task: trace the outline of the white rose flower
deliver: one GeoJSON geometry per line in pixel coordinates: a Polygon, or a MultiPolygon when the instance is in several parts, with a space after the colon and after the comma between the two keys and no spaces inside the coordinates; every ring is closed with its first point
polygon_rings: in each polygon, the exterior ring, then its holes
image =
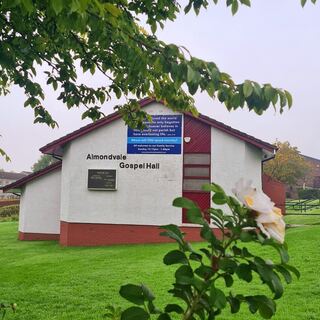
{"type": "Polygon", "coordinates": [[[260,190],[258,190],[252,186],[252,182],[247,180],[246,184],[242,178],[236,184],[234,189],[232,191],[241,202],[248,208],[255,211],[257,213],[256,220],[258,226],[262,233],[264,233],[268,238],[272,237],[279,242],[282,243],[284,242],[285,230],[285,223],[282,217],[281,210],[275,206],[269,197],[260,190]]]}

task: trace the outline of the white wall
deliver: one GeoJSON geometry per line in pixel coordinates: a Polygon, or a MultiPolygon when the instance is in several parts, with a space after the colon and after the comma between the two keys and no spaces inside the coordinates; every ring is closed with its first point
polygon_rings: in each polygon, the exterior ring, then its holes
{"type": "Polygon", "coordinates": [[[252,180],[256,187],[261,188],[261,167],[262,151],[259,149],[237,138],[227,134],[217,129],[212,128],[211,133],[211,175],[212,181],[222,186],[225,190],[227,194],[232,195],[232,189],[237,181],[241,178],[248,180],[252,180]]]}
{"type": "Polygon", "coordinates": [[[263,155],[262,150],[251,145],[247,143],[246,142],[246,146],[245,151],[246,149],[245,158],[245,174],[244,178],[248,177],[248,178],[252,180],[252,184],[258,189],[262,189],[262,159],[263,155]]]}
{"type": "Polygon", "coordinates": [[[19,227],[19,231],[26,233],[35,233],[60,234],[60,213],[61,169],[57,169],[28,183],[27,183],[22,192],[20,200],[19,227]]]}
{"type": "MultiPolygon", "coordinates": [[[[62,170],[61,211],[61,220],[69,222],[127,224],[144,225],[160,225],[170,223],[181,224],[181,210],[176,208],[172,207],[172,201],[176,196],[181,196],[182,188],[182,153],[178,155],[163,154],[157,155],[139,155],[127,154],[127,128],[121,119],[109,124],[75,140],[64,150],[62,170]],[[87,189],[87,177],[88,169],[117,169],[117,177],[118,191],[93,191],[87,189]],[[132,170],[119,167],[120,160],[86,160],[87,153],[100,154],[122,154],[128,156],[124,163],[141,163],[145,162],[160,163],[160,170],[144,169],[132,170]]],[[[149,114],[159,115],[174,114],[174,112],[158,103],[154,103],[145,108],[149,114]]]]}

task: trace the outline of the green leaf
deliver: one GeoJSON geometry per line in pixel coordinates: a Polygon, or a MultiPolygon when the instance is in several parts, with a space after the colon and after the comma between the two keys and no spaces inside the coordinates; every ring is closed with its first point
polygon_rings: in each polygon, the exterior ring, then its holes
{"type": "Polygon", "coordinates": [[[297,278],[298,279],[300,278],[300,274],[299,270],[292,266],[287,264],[283,264],[282,266],[286,268],[288,270],[295,274],[295,275],[297,278]]]}
{"type": "Polygon", "coordinates": [[[222,187],[217,184],[213,183],[209,184],[205,184],[202,186],[202,190],[204,191],[208,191],[216,193],[220,193],[225,194],[225,193],[222,187]]]}
{"type": "Polygon", "coordinates": [[[241,3],[249,7],[251,6],[250,0],[240,0],[241,3]]]}
{"type": "Polygon", "coordinates": [[[171,320],[170,314],[169,316],[167,313],[163,313],[156,319],[159,320],[171,320]]]}
{"type": "Polygon", "coordinates": [[[147,305],[148,309],[148,312],[151,314],[160,314],[161,312],[161,310],[156,307],[153,302],[154,301],[149,300],[151,301],[148,301],[147,305]]]}
{"type": "Polygon", "coordinates": [[[273,101],[274,97],[276,94],[276,90],[270,85],[266,85],[263,90],[264,90],[264,94],[267,100],[272,101],[273,101]]]}
{"type": "Polygon", "coordinates": [[[279,90],[278,93],[279,93],[280,101],[280,105],[282,108],[286,106],[285,105],[287,104],[287,98],[285,94],[284,92],[283,94],[283,92],[279,90]]]}
{"type": "Polygon", "coordinates": [[[237,0],[233,0],[231,10],[233,15],[235,15],[237,13],[239,5],[237,0]]]}
{"type": "Polygon", "coordinates": [[[214,97],[215,90],[216,92],[215,86],[213,81],[210,81],[207,85],[206,89],[208,94],[211,98],[214,97]]]}
{"type": "Polygon", "coordinates": [[[184,265],[180,267],[179,267],[175,273],[176,282],[179,284],[184,285],[190,285],[192,282],[193,276],[193,272],[191,268],[188,266],[184,265]]]}
{"type": "Polygon", "coordinates": [[[181,239],[183,238],[183,234],[177,225],[171,224],[167,225],[161,226],[158,228],[163,229],[164,229],[173,233],[179,237],[181,239]]]}
{"type": "Polygon", "coordinates": [[[204,223],[204,219],[199,208],[194,208],[192,209],[188,209],[187,212],[187,216],[188,222],[196,224],[200,224],[200,225],[204,223]]]}
{"type": "Polygon", "coordinates": [[[200,234],[202,238],[210,242],[214,241],[216,239],[209,225],[208,224],[204,224],[202,228],[201,229],[200,234]]]}
{"type": "Polygon", "coordinates": [[[176,304],[168,304],[165,308],[165,312],[169,313],[174,312],[180,314],[182,314],[184,311],[182,307],[176,304]]]}
{"type": "Polygon", "coordinates": [[[204,279],[209,279],[214,273],[213,269],[211,269],[213,268],[205,265],[201,265],[201,266],[196,269],[195,268],[195,273],[200,277],[204,279]]]}
{"type": "Polygon", "coordinates": [[[10,158],[3,149],[0,148],[0,155],[5,158],[6,163],[7,162],[10,162],[12,160],[10,158]]]}
{"type": "Polygon", "coordinates": [[[143,309],[139,307],[134,307],[131,307],[123,311],[121,315],[121,320],[146,320],[150,319],[150,317],[148,313],[143,309]]]}
{"type": "Polygon", "coordinates": [[[240,302],[241,304],[240,300],[235,297],[230,296],[228,297],[227,298],[227,299],[230,305],[232,315],[233,314],[239,312],[240,308],[240,302]]]}
{"type": "Polygon", "coordinates": [[[144,292],[143,291],[141,286],[130,284],[129,284],[121,286],[119,293],[122,297],[131,302],[138,305],[143,305],[145,300],[144,292]]]}
{"type": "Polygon", "coordinates": [[[156,32],[157,28],[156,22],[154,20],[151,24],[151,30],[153,34],[156,32]]]}
{"type": "Polygon", "coordinates": [[[253,257],[253,256],[248,250],[245,246],[242,250],[242,256],[248,258],[249,257],[253,257]]]}
{"type": "Polygon", "coordinates": [[[197,70],[193,69],[188,63],[187,70],[187,80],[188,84],[195,84],[199,82],[201,78],[201,77],[200,73],[197,70]]]}
{"type": "Polygon", "coordinates": [[[142,284],[141,283],[141,288],[143,292],[143,296],[144,294],[145,300],[146,300],[150,302],[154,300],[155,298],[155,297],[152,292],[146,285],[142,284]]]}
{"type": "Polygon", "coordinates": [[[32,13],[34,9],[34,7],[32,1],[33,0],[21,0],[21,2],[23,6],[26,10],[28,13],[32,13]]]}
{"type": "Polygon", "coordinates": [[[210,288],[210,302],[212,305],[214,307],[218,309],[222,309],[226,307],[227,301],[225,294],[221,290],[214,287],[214,285],[213,284],[210,288]]]}
{"type": "Polygon", "coordinates": [[[223,258],[219,260],[219,268],[229,273],[234,273],[237,267],[237,263],[235,261],[228,258],[223,258]]]}
{"type": "Polygon", "coordinates": [[[250,81],[248,80],[246,80],[243,85],[243,93],[246,98],[248,98],[253,92],[253,87],[250,81]]]}
{"type": "Polygon", "coordinates": [[[253,236],[247,231],[241,231],[240,236],[240,240],[243,242],[249,242],[253,240],[253,236]]]}
{"type": "Polygon", "coordinates": [[[251,282],[252,280],[252,272],[251,268],[249,264],[245,264],[243,263],[239,265],[238,266],[236,270],[236,274],[238,275],[239,279],[245,280],[247,282],[251,282]]]}
{"type": "Polygon", "coordinates": [[[57,90],[58,85],[57,81],[54,80],[52,83],[52,85],[55,91],[57,90]]]}
{"type": "Polygon", "coordinates": [[[224,278],[226,287],[230,287],[232,286],[234,281],[233,282],[233,278],[232,276],[228,274],[224,274],[223,277],[224,278]]]}
{"type": "Polygon", "coordinates": [[[225,194],[219,193],[215,193],[212,198],[212,201],[216,204],[221,205],[226,204],[228,199],[227,198],[225,194]]]}
{"type": "Polygon", "coordinates": [[[190,260],[201,262],[202,260],[202,255],[194,252],[192,252],[189,257],[190,260]]]}
{"type": "Polygon", "coordinates": [[[283,247],[285,246],[280,246],[278,249],[280,254],[282,263],[287,263],[289,260],[289,256],[288,251],[283,247]]]}
{"type": "Polygon", "coordinates": [[[190,1],[186,7],[184,9],[185,14],[187,14],[190,10],[192,7],[192,3],[194,2],[190,1]]]}
{"type": "MultiPolygon", "coordinates": [[[[265,264],[258,262],[260,263],[256,263],[258,273],[263,281],[265,281],[274,294],[274,299],[276,299],[280,298],[283,294],[283,287],[278,275],[274,272],[272,266],[265,264]]],[[[257,259],[257,257],[255,257],[255,262],[257,259]]]]}
{"type": "Polygon", "coordinates": [[[174,199],[173,204],[173,206],[187,209],[191,209],[198,208],[197,204],[193,201],[183,197],[179,197],[179,198],[174,199]]]}
{"type": "Polygon", "coordinates": [[[189,64],[187,67],[187,82],[192,82],[192,81],[195,76],[195,72],[191,66],[189,64]]]}
{"type": "Polygon", "coordinates": [[[182,237],[181,237],[175,233],[169,230],[168,231],[162,232],[161,231],[160,236],[165,236],[170,238],[174,240],[182,246],[184,245],[184,241],[182,237]]]}
{"type": "Polygon", "coordinates": [[[308,0],[301,0],[301,4],[303,8],[304,7],[307,1],[308,0]]]}
{"type": "Polygon", "coordinates": [[[64,0],[51,0],[51,4],[52,8],[54,11],[57,16],[61,11],[62,11],[64,6],[63,1],[64,0]]]}
{"type": "Polygon", "coordinates": [[[291,108],[293,101],[291,94],[286,90],[284,90],[288,103],[288,107],[291,108]]]}
{"type": "Polygon", "coordinates": [[[165,255],[163,259],[164,264],[168,265],[177,264],[188,264],[188,260],[184,252],[183,252],[179,250],[172,250],[165,255]]]}
{"type": "Polygon", "coordinates": [[[278,266],[275,266],[276,270],[282,274],[287,284],[290,284],[292,281],[292,277],[289,271],[284,267],[280,265],[276,265],[278,266]]]}
{"type": "Polygon", "coordinates": [[[121,10],[117,7],[111,3],[105,3],[105,6],[104,4],[106,11],[107,11],[112,15],[115,17],[117,17],[121,14],[121,10]]]}
{"type": "Polygon", "coordinates": [[[249,305],[249,308],[252,313],[255,313],[258,309],[260,314],[264,319],[270,319],[275,313],[276,309],[276,305],[274,301],[263,295],[257,295],[255,296],[247,296],[246,299],[249,305]]]}

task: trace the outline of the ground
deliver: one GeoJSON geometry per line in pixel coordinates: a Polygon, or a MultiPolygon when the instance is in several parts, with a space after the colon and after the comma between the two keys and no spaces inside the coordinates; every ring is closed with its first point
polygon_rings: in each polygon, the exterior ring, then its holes
{"type": "MultiPolygon", "coordinates": [[[[156,301],[159,306],[171,299],[167,292],[172,282],[174,267],[167,267],[162,262],[162,258],[168,250],[175,248],[175,244],[143,245],[126,245],[95,248],[62,248],[55,242],[21,242],[16,240],[17,234],[17,222],[2,222],[0,226],[0,244],[1,248],[0,263],[1,284],[0,300],[9,302],[14,301],[18,303],[18,310],[15,316],[9,313],[7,319],[43,320],[56,319],[62,320],[103,319],[104,307],[109,304],[125,306],[125,302],[119,297],[118,292],[120,285],[126,283],[147,283],[157,297],[156,301]]],[[[319,270],[320,256],[318,246],[320,239],[320,226],[299,227],[287,230],[287,241],[290,249],[291,261],[301,272],[301,279],[295,281],[286,287],[284,297],[279,300],[277,314],[273,319],[280,320],[304,319],[311,320],[320,319],[320,306],[318,302],[320,294],[320,275],[319,270]]],[[[233,319],[242,320],[261,319],[250,314],[244,305],[237,316],[231,316],[227,310],[219,319],[233,319]]],[[[258,292],[261,287],[257,281],[249,289],[248,285],[241,282],[231,289],[235,292],[258,292]]]]}

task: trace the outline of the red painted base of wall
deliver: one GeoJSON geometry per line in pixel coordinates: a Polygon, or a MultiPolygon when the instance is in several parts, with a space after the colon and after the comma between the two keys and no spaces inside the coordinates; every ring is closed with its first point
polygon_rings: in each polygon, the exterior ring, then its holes
{"type": "Polygon", "coordinates": [[[54,234],[36,233],[29,233],[19,232],[18,237],[19,240],[31,241],[36,240],[36,241],[39,240],[49,241],[54,240],[59,240],[60,236],[59,234],[54,234]]]}
{"type": "MultiPolygon", "coordinates": [[[[117,244],[132,244],[155,243],[173,242],[168,237],[160,236],[160,232],[165,230],[159,228],[158,226],[134,225],[95,224],[83,223],[70,223],[61,221],[60,228],[60,244],[64,246],[99,246],[117,244]]],[[[181,230],[186,233],[186,239],[189,241],[204,241],[200,236],[200,228],[196,227],[181,227],[181,230]]],[[[220,230],[216,230],[217,234],[220,230]]]]}

